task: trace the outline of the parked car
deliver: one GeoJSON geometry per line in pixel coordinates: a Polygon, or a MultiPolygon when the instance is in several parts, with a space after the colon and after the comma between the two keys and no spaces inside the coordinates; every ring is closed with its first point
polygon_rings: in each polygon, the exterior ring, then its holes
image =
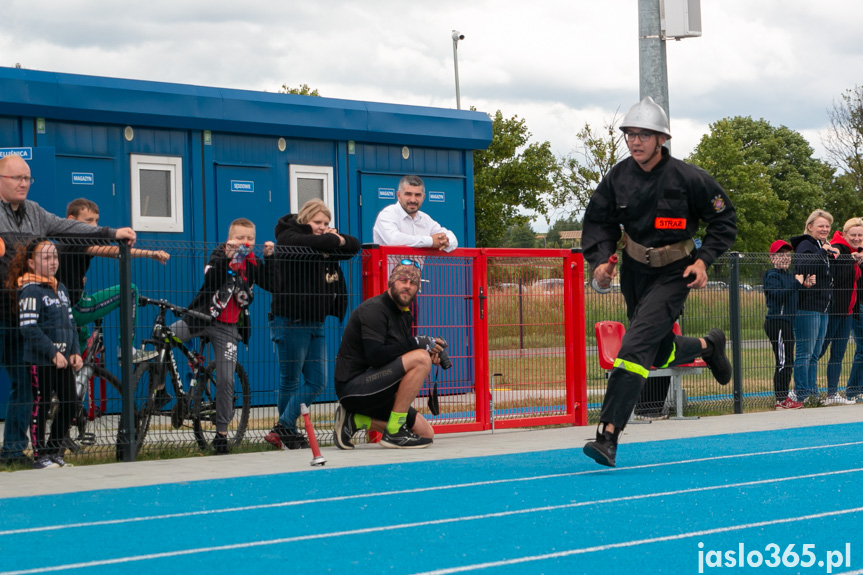
{"type": "Polygon", "coordinates": [[[728,284],[722,281],[708,281],[706,284],[705,289],[710,290],[728,290],[729,288],[728,284]]]}
{"type": "Polygon", "coordinates": [[[550,278],[536,281],[533,286],[536,291],[543,291],[547,293],[551,293],[557,291],[562,291],[564,287],[564,280],[561,278],[550,278]]]}

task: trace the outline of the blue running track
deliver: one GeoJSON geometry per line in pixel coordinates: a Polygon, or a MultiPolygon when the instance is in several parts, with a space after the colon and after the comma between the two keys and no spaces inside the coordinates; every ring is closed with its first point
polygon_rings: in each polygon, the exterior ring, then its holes
{"type": "Polygon", "coordinates": [[[570,449],[491,457],[336,469],[320,468],[298,473],[178,483],[47,496],[0,499],[0,575],[32,573],[204,573],[208,575],[252,573],[440,574],[453,573],[521,574],[712,573],[863,573],[863,423],[621,445],[616,469],[602,468],[581,454],[581,442],[570,449]]]}

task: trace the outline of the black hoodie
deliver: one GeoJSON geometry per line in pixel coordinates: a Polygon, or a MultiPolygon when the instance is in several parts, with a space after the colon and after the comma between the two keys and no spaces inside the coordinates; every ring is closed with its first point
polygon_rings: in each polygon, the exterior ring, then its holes
{"type": "Polygon", "coordinates": [[[297,223],[295,213],[281,217],[275,228],[276,244],[273,260],[274,288],[271,311],[275,315],[306,322],[323,322],[328,314],[343,320],[348,305],[346,283],[338,262],[352,257],[360,251],[360,240],[340,232],[346,243],[341,247],[339,236],[329,233],[314,235],[310,225],[297,223]]]}
{"type": "Polygon", "coordinates": [[[834,260],[833,255],[822,249],[822,242],[806,234],[790,238],[790,242],[794,250],[794,274],[815,275],[816,283],[813,287],[798,289],[798,310],[822,313],[828,313],[830,306],[833,287],[833,278],[831,274],[831,266],[834,260]]]}
{"type": "MultiPolygon", "coordinates": [[[[267,268],[269,264],[250,253],[246,260],[245,272],[233,272],[225,250],[226,244],[220,244],[211,254],[205,269],[203,284],[187,308],[217,318],[228,300],[236,295],[236,302],[240,309],[240,315],[237,321],[238,329],[243,342],[247,345],[251,334],[251,317],[248,309],[253,299],[253,287],[256,283],[268,291],[273,292],[267,268]]],[[[208,324],[187,314],[183,319],[193,331],[208,324]]]]}

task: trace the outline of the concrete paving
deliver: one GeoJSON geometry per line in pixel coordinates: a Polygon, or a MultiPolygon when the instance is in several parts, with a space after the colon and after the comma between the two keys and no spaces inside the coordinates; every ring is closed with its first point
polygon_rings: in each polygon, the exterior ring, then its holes
{"type": "MultiPolygon", "coordinates": [[[[205,456],[166,460],[68,467],[59,469],[34,470],[0,473],[0,498],[19,497],[151,485],[189,481],[262,475],[411,462],[476,457],[582,447],[585,442],[593,437],[594,428],[590,426],[548,429],[523,429],[457,434],[439,434],[430,448],[418,450],[389,450],[373,444],[362,444],[352,451],[343,451],[333,447],[323,448],[323,455],[328,460],[324,467],[311,467],[311,450],[279,451],[221,456],[205,456]]],[[[725,434],[742,434],[767,430],[863,422],[863,404],[850,406],[727,415],[680,421],[671,420],[655,421],[648,425],[629,425],[621,442],[632,443],[725,434]]],[[[572,457],[583,457],[579,452],[572,457]]]]}

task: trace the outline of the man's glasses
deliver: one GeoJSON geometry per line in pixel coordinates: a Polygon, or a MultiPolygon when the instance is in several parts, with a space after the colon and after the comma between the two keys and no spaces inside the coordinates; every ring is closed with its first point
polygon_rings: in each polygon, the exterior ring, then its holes
{"type": "Polygon", "coordinates": [[[656,135],[656,133],[647,131],[647,132],[644,131],[640,132],[626,132],[624,133],[626,140],[632,142],[637,138],[640,142],[646,142],[651,137],[656,135]]]}
{"type": "Polygon", "coordinates": [[[0,177],[14,180],[18,183],[24,182],[28,184],[32,184],[35,180],[35,178],[28,176],[14,176],[0,175],[0,177]]]}
{"type": "Polygon", "coordinates": [[[421,267],[419,263],[413,260],[409,259],[403,259],[398,263],[401,265],[412,265],[421,270],[421,267]]]}

